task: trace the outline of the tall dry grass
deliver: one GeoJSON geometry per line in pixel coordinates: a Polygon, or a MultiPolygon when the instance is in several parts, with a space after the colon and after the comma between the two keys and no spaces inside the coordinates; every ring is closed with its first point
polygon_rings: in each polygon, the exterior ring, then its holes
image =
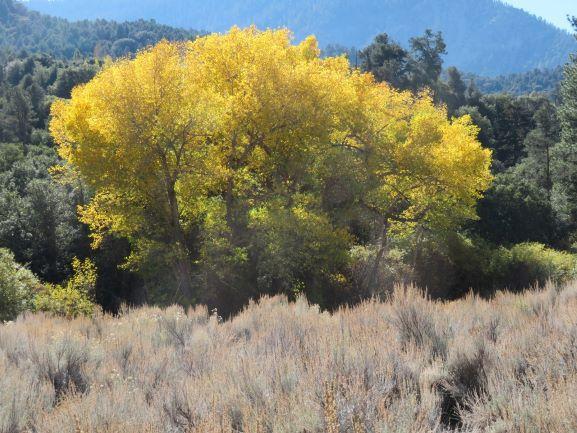
{"type": "Polygon", "coordinates": [[[500,294],[488,302],[472,296],[454,303],[431,303],[413,289],[398,289],[387,303],[369,302],[331,314],[322,312],[302,299],[291,305],[283,297],[265,298],[233,319],[224,323],[201,307],[193,310],[144,308],[127,311],[119,317],[104,316],[70,321],[34,314],[0,327],[0,432],[80,433],[233,432],[355,433],[382,432],[577,432],[577,284],[558,290],[553,287],[520,295],[500,294]]]}

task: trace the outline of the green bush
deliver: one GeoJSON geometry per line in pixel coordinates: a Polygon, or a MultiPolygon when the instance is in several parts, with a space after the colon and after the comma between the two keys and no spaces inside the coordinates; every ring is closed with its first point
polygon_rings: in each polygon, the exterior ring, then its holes
{"type": "Polygon", "coordinates": [[[522,243],[511,248],[510,252],[509,279],[517,284],[507,284],[513,288],[525,288],[534,284],[543,284],[548,280],[558,284],[564,283],[577,276],[576,270],[577,266],[577,259],[575,255],[565,252],[553,250],[539,243],[522,243]]]}
{"type": "Polygon", "coordinates": [[[81,261],[75,257],[72,264],[74,275],[63,285],[49,285],[34,298],[34,306],[35,310],[48,312],[57,315],[72,318],[82,315],[92,315],[95,309],[95,304],[93,300],[93,295],[96,284],[97,274],[96,268],[92,262],[88,259],[81,261]]]}
{"type": "Polygon", "coordinates": [[[428,289],[430,294],[439,298],[455,298],[463,295],[472,288],[477,293],[489,295],[495,291],[504,289],[519,291],[538,285],[542,286],[549,280],[559,285],[577,277],[577,256],[566,252],[554,250],[540,243],[520,243],[509,248],[502,246],[496,246],[479,238],[471,238],[461,235],[453,235],[441,240],[428,240],[421,247],[416,264],[417,284],[428,289]]]}
{"type": "Polygon", "coordinates": [[[31,308],[34,295],[42,288],[41,284],[31,271],[20,265],[15,262],[13,254],[9,251],[5,249],[0,249],[0,322],[9,321],[14,319],[21,313],[31,308]]]}
{"type": "Polygon", "coordinates": [[[375,269],[375,261],[379,250],[375,247],[357,245],[352,247],[349,253],[350,259],[348,274],[351,286],[351,291],[347,294],[351,299],[356,300],[368,298],[375,296],[382,296],[392,292],[396,285],[401,284],[408,284],[413,282],[414,275],[414,271],[411,265],[408,250],[396,245],[391,246],[385,253],[380,265],[375,269]],[[372,274],[376,271],[376,275],[372,274]]]}
{"type": "Polygon", "coordinates": [[[505,289],[520,291],[536,285],[542,286],[549,280],[557,284],[562,284],[577,276],[577,256],[566,252],[554,250],[540,243],[521,243],[508,248],[502,246],[494,247],[480,241],[474,242],[465,238],[462,242],[467,242],[472,255],[477,260],[468,262],[468,267],[475,267],[477,271],[467,274],[476,276],[473,280],[469,280],[463,270],[467,255],[463,254],[463,249],[457,249],[452,251],[453,258],[459,269],[462,281],[469,282],[469,287],[476,289],[491,291],[505,289]]]}

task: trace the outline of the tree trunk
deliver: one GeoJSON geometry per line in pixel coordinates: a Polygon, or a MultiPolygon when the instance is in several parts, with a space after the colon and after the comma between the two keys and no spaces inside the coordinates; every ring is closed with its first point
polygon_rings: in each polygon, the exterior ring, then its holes
{"type": "Polygon", "coordinates": [[[174,183],[170,183],[167,189],[170,211],[171,239],[173,244],[176,248],[175,263],[175,272],[178,285],[175,294],[176,301],[184,298],[184,301],[192,301],[194,293],[192,279],[192,268],[186,244],[186,239],[184,231],[180,222],[180,213],[174,183]]]}
{"type": "Polygon", "coordinates": [[[384,220],[382,226],[379,243],[379,249],[376,256],[372,267],[369,273],[367,281],[367,288],[368,292],[372,295],[376,293],[378,282],[378,275],[380,266],[387,249],[388,243],[388,234],[389,224],[388,220],[384,220]]]}
{"type": "Polygon", "coordinates": [[[547,139],[546,146],[546,186],[549,206],[550,205],[552,204],[551,196],[552,190],[551,167],[550,147],[550,143],[547,136],[546,141],[547,139]]]}
{"type": "Polygon", "coordinates": [[[232,236],[234,232],[235,223],[234,206],[234,181],[231,175],[227,181],[227,184],[225,194],[226,217],[226,221],[228,226],[231,231],[232,236]]]}
{"type": "Polygon", "coordinates": [[[237,212],[236,214],[234,193],[235,183],[234,176],[238,170],[241,164],[236,155],[238,144],[236,134],[234,134],[231,140],[231,158],[228,164],[231,172],[228,177],[224,196],[226,209],[226,219],[227,225],[230,231],[230,237],[229,239],[232,245],[235,245],[238,235],[237,212]]]}

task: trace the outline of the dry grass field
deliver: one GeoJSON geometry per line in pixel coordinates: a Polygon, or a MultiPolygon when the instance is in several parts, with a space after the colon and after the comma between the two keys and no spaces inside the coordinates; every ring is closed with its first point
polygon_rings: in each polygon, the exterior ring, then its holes
{"type": "Polygon", "coordinates": [[[70,321],[34,314],[0,327],[0,432],[78,433],[235,432],[274,433],[449,432],[577,432],[577,285],[521,294],[500,294],[488,302],[472,296],[454,303],[433,303],[413,289],[398,289],[388,302],[369,302],[331,314],[321,312],[303,299],[291,304],[281,297],[263,299],[230,321],[223,322],[203,308],[193,310],[144,308],[125,312],[120,317],[100,316],[70,321]]]}

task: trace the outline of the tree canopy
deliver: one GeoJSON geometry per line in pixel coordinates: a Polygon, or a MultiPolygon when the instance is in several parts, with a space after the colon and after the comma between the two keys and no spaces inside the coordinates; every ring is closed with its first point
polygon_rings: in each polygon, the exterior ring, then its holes
{"type": "Polygon", "coordinates": [[[348,283],[342,272],[353,244],[374,242],[384,249],[389,234],[407,232],[418,226],[447,229],[475,216],[476,202],[490,183],[491,152],[477,142],[478,130],[467,116],[448,121],[446,110],[435,105],[427,93],[400,92],[366,74],[351,69],[345,58],[322,58],[313,37],[293,46],[289,32],[234,28],[228,34],[204,36],[188,43],[163,42],[138,54],[135,59],[110,62],[92,81],[73,90],[71,99],[53,103],[51,129],[61,155],[96,193],[90,204],[81,209],[82,220],[91,227],[96,244],[106,235],[129,238],[134,249],[129,262],[135,265],[159,257],[175,265],[179,289],[187,300],[201,296],[203,287],[229,294],[237,292],[239,283],[231,275],[250,275],[249,283],[265,291],[286,290],[326,291],[348,283]],[[274,260],[269,257],[290,246],[289,253],[274,260]]]}

